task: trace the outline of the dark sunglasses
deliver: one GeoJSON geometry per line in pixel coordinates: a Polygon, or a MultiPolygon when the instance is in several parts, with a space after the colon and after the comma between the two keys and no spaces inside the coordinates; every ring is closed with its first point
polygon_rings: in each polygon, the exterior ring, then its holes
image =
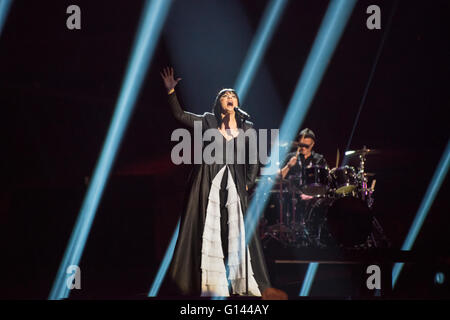
{"type": "Polygon", "coordinates": [[[311,147],[311,143],[310,145],[301,143],[300,142],[299,147],[305,147],[303,148],[309,149],[311,147]]]}

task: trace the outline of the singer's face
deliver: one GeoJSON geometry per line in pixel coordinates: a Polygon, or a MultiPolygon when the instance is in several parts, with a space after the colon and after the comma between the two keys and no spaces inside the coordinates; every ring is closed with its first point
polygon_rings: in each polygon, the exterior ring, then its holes
{"type": "Polygon", "coordinates": [[[299,142],[301,145],[300,149],[300,153],[304,155],[309,155],[311,152],[314,145],[314,140],[310,138],[300,138],[299,142]],[[309,147],[306,147],[307,146],[309,147]]]}
{"type": "Polygon", "coordinates": [[[220,98],[220,102],[224,113],[234,113],[234,108],[238,106],[238,100],[236,94],[228,91],[229,92],[225,92],[220,98]]]}

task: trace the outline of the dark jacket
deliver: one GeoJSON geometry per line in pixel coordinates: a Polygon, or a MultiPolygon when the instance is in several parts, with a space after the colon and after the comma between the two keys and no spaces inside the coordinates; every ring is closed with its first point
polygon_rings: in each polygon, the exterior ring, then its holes
{"type": "MultiPolygon", "coordinates": [[[[306,159],[304,164],[306,168],[307,167],[311,165],[315,165],[327,167],[327,163],[323,155],[319,154],[312,150],[311,155],[311,156],[306,159]]],[[[297,163],[292,167],[290,169],[286,177],[288,177],[292,175],[297,175],[301,174],[300,158],[299,156],[297,163]]],[[[287,155],[284,165],[281,167],[284,167],[291,158],[296,155],[296,152],[292,152],[287,155]]]]}

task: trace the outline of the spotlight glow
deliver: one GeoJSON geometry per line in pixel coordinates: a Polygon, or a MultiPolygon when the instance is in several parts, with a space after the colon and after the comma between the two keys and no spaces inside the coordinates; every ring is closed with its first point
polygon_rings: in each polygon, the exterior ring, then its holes
{"type": "Polygon", "coordinates": [[[12,0],[0,0],[0,35],[1,35],[3,27],[7,19],[8,14],[10,9],[11,3],[12,5],[12,0]]]}
{"type": "Polygon", "coordinates": [[[235,84],[235,88],[238,93],[240,101],[244,101],[246,95],[256,73],[258,69],[278,23],[283,13],[287,3],[287,0],[272,0],[268,6],[262,18],[257,31],[253,39],[242,67],[235,84]]]}
{"type": "Polygon", "coordinates": [[[436,272],[435,278],[434,280],[436,284],[440,284],[439,285],[444,283],[445,279],[445,277],[443,273],[442,272],[438,272],[437,274],[436,272]]]}
{"type": "MultiPolygon", "coordinates": [[[[430,208],[447,174],[450,164],[450,140],[449,140],[435,172],[432,178],[425,195],[417,212],[414,220],[406,238],[401,249],[401,250],[410,251],[427,215],[430,208]]],[[[394,288],[403,267],[404,263],[396,263],[393,268],[392,275],[392,288],[394,288]]]]}
{"type": "Polygon", "coordinates": [[[108,177],[126,128],[151,59],[164,22],[170,7],[171,0],[148,0],[145,5],[129,63],[112,119],[100,157],[97,164],[75,226],[72,233],[49,296],[49,300],[62,299],[69,297],[69,290],[66,285],[67,276],[65,272],[68,266],[79,264],[93,220],[101,198],[108,177]]]}

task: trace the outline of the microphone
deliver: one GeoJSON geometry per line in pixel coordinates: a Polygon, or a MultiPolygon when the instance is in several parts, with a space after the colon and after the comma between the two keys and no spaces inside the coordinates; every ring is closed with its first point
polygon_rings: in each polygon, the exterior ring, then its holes
{"type": "Polygon", "coordinates": [[[234,107],[234,111],[238,114],[245,120],[246,120],[250,119],[250,115],[238,107],[234,107]]]}

